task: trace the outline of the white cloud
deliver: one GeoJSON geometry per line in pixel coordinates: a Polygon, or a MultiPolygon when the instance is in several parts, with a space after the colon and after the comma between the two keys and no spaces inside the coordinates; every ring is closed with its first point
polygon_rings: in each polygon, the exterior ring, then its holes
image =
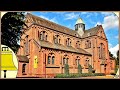
{"type": "Polygon", "coordinates": [[[74,28],[70,23],[67,27],[74,30],[74,28]]]}
{"type": "Polygon", "coordinates": [[[117,54],[116,54],[119,49],[119,44],[115,45],[117,46],[112,47],[109,49],[112,54],[116,57],[117,57],[117,54]]]}
{"type": "Polygon", "coordinates": [[[86,18],[89,18],[91,15],[92,14],[87,14],[86,18]]]}
{"type": "Polygon", "coordinates": [[[50,19],[42,15],[38,16],[42,18],[44,19],[49,20],[50,20],[50,19]]]}
{"type": "Polygon", "coordinates": [[[60,14],[61,15],[67,13],[65,12],[51,12],[55,14],[60,14]]]}
{"type": "Polygon", "coordinates": [[[112,15],[114,13],[112,12],[101,12],[102,15],[107,16],[112,15]]]}
{"type": "Polygon", "coordinates": [[[39,17],[43,18],[52,22],[57,23],[58,23],[55,17],[54,17],[51,19],[47,17],[40,15],[39,17]]]}
{"type": "Polygon", "coordinates": [[[81,15],[88,14],[88,12],[81,12],[81,15]]]}
{"type": "Polygon", "coordinates": [[[104,17],[103,26],[104,29],[106,30],[114,28],[119,26],[119,21],[117,16],[111,15],[109,16],[104,17]]]}
{"type": "Polygon", "coordinates": [[[79,14],[71,13],[67,14],[65,14],[65,20],[69,20],[67,19],[71,20],[69,19],[74,19],[78,18],[79,14]]]}
{"type": "Polygon", "coordinates": [[[108,45],[109,49],[112,48],[112,44],[110,42],[108,45]]]}
{"type": "Polygon", "coordinates": [[[32,12],[26,12],[23,14],[27,15],[25,14],[30,13],[32,12]]]}
{"type": "Polygon", "coordinates": [[[49,20],[56,23],[58,23],[55,17],[51,19],[49,20]]]}
{"type": "Polygon", "coordinates": [[[101,22],[97,22],[95,25],[95,26],[99,25],[103,25],[102,24],[101,22]]]}
{"type": "MultiPolygon", "coordinates": [[[[103,22],[101,23],[102,22],[98,22],[94,25],[96,26],[98,24],[102,24],[102,25],[105,31],[106,30],[113,29],[114,28],[118,28],[119,26],[119,20],[117,16],[115,15],[110,15],[109,13],[109,16],[105,16],[103,22]]],[[[108,15],[107,12],[106,14],[108,15]]]]}
{"type": "Polygon", "coordinates": [[[120,38],[118,37],[120,36],[115,36],[116,39],[120,38]]]}

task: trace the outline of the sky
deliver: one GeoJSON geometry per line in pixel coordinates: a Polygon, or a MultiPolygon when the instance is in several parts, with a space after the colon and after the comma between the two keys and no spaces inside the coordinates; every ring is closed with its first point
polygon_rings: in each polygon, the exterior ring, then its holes
{"type": "Polygon", "coordinates": [[[114,56],[116,57],[116,53],[119,48],[119,44],[118,39],[119,33],[118,29],[119,31],[119,20],[117,15],[112,12],[47,12],[43,11],[45,12],[28,12],[32,14],[40,17],[51,21],[63,26],[67,27],[74,30],[74,26],[78,17],[82,18],[83,22],[84,20],[86,30],[94,27],[97,25],[102,25],[105,32],[106,36],[108,40],[109,49],[114,56]]]}

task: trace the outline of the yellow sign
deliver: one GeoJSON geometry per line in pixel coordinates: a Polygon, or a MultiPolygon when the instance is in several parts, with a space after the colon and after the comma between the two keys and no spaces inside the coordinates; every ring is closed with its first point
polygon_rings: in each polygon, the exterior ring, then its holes
{"type": "Polygon", "coordinates": [[[8,46],[4,45],[1,45],[1,66],[0,64],[1,72],[1,78],[16,78],[18,69],[18,62],[17,58],[15,54],[12,50],[12,48],[11,50],[8,46]]]}
{"type": "Polygon", "coordinates": [[[34,68],[37,68],[38,66],[38,60],[37,56],[34,56],[34,68]]]}
{"type": "Polygon", "coordinates": [[[8,47],[2,47],[1,56],[1,70],[17,70],[13,62],[13,58],[12,51],[10,51],[8,47]]]}

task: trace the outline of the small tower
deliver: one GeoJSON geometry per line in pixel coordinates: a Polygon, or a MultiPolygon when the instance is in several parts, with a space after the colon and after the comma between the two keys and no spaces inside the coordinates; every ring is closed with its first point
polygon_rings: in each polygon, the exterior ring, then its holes
{"type": "Polygon", "coordinates": [[[79,17],[76,22],[75,27],[75,32],[76,30],[81,37],[84,33],[85,29],[85,24],[81,18],[79,17]]]}

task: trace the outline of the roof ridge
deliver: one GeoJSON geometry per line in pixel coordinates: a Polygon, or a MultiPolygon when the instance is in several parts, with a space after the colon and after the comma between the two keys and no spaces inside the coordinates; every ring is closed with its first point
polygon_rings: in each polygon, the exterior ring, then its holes
{"type": "Polygon", "coordinates": [[[86,30],[87,31],[91,30],[95,28],[97,28],[103,25],[98,25],[96,26],[95,26],[86,30]]]}
{"type": "Polygon", "coordinates": [[[41,17],[34,15],[30,13],[27,13],[27,15],[32,15],[30,16],[37,17],[39,19],[41,19],[53,24],[54,24],[63,28],[70,29],[68,30],[76,31],[74,30],[64,26],[51,21],[41,17]]]}

